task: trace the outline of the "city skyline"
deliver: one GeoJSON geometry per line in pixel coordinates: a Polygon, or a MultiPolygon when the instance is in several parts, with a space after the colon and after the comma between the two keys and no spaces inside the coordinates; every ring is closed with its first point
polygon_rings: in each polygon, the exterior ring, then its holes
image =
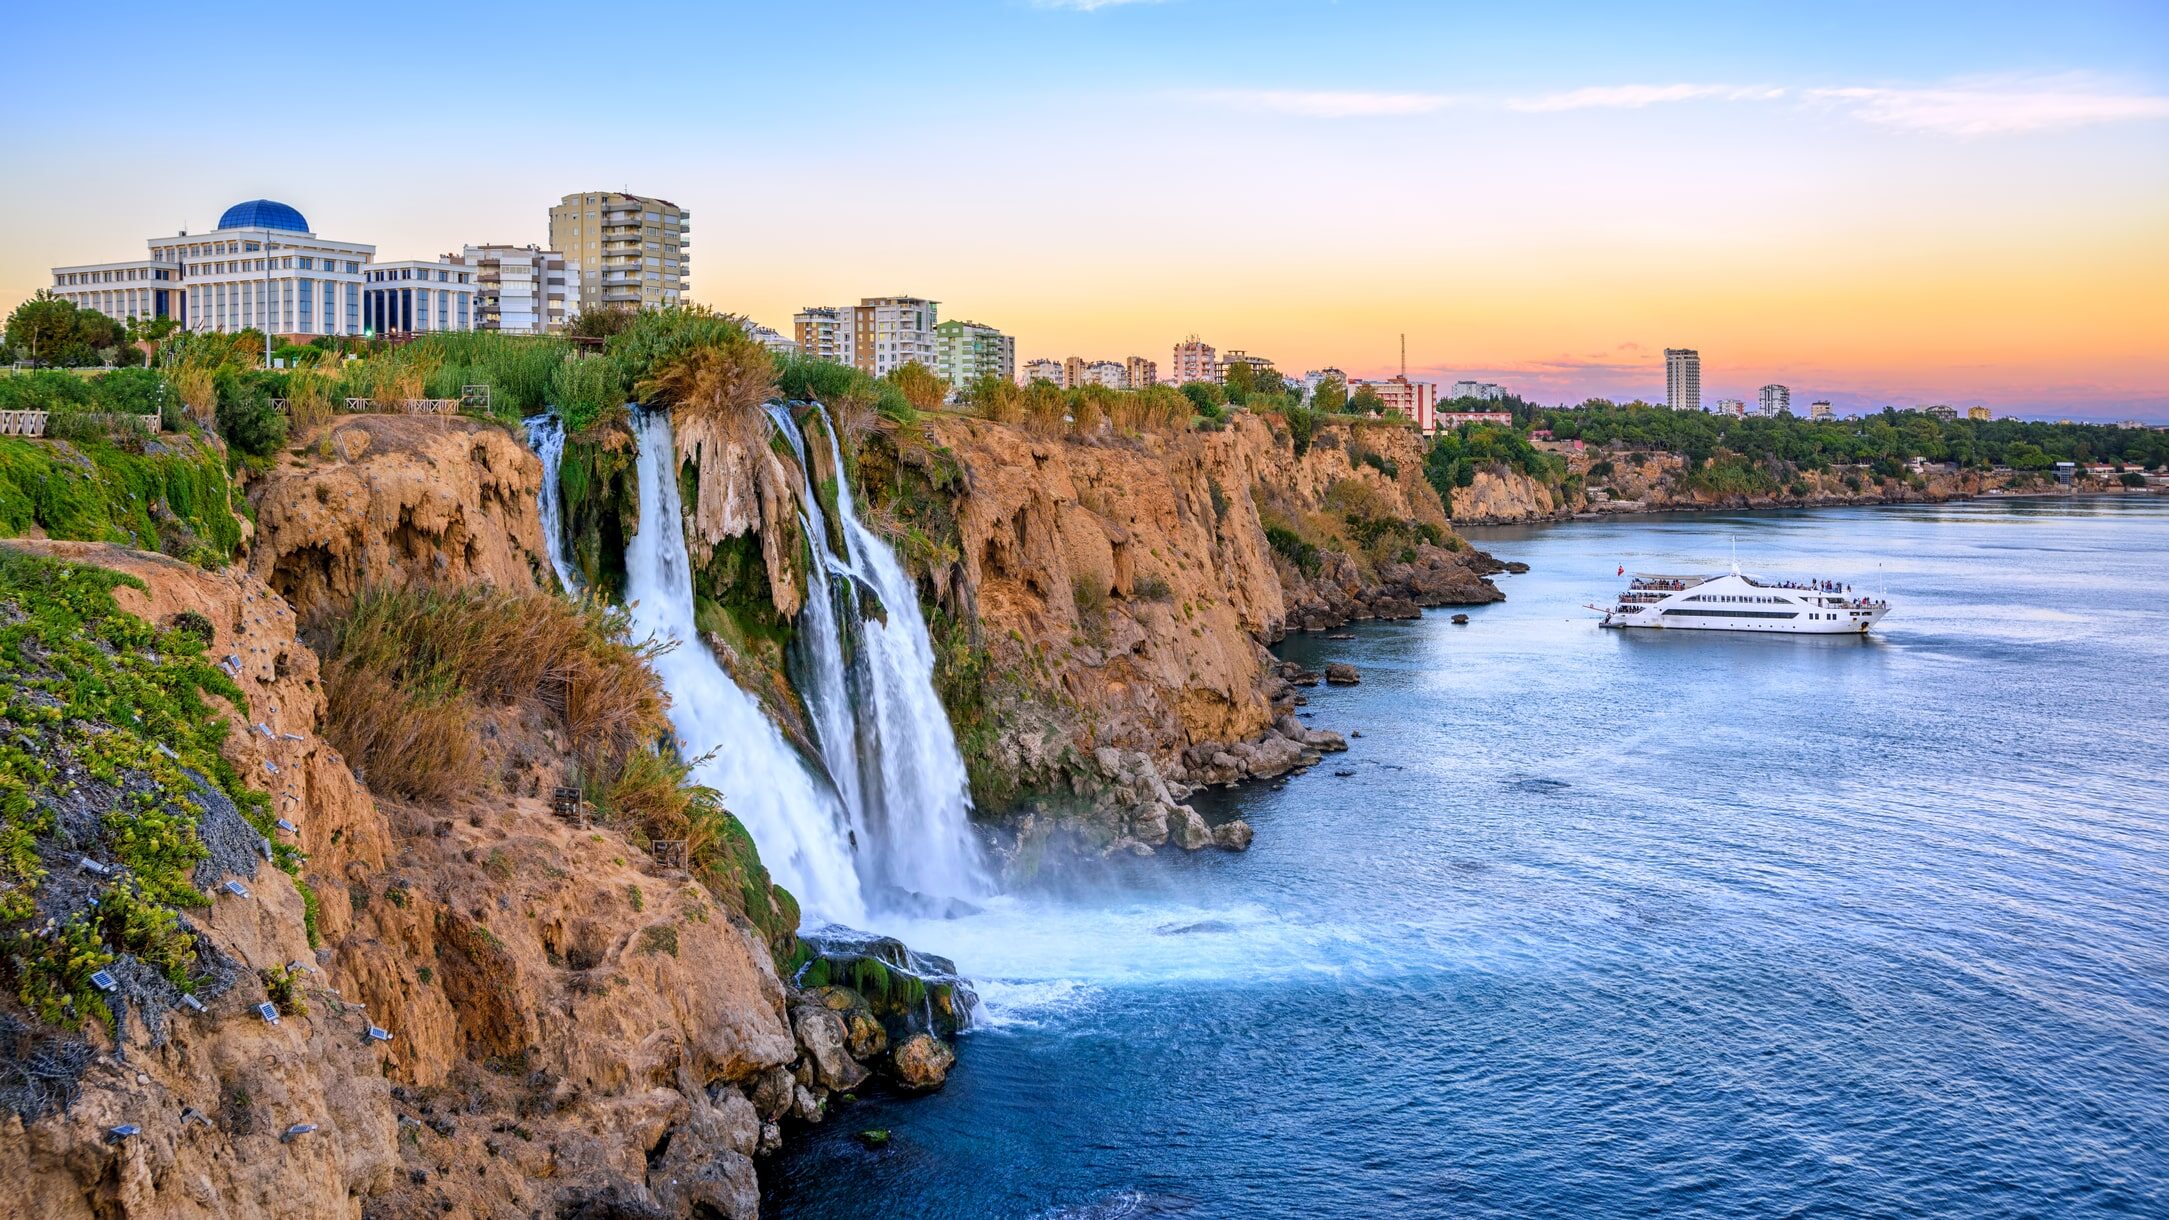
{"type": "MultiPolygon", "coordinates": [[[[1207,0],[1126,3],[969,4],[969,20],[933,23],[869,6],[814,42],[830,86],[807,92],[801,57],[745,57],[744,45],[810,45],[789,11],[673,12],[681,56],[726,58],[732,70],[654,80],[644,122],[570,104],[488,115],[488,140],[437,113],[305,129],[144,119],[121,91],[81,90],[76,50],[97,47],[103,72],[147,71],[169,56],[211,76],[244,69],[255,7],[231,4],[218,32],[183,29],[152,45],[107,40],[104,19],[42,9],[24,16],[0,57],[0,116],[23,146],[0,193],[0,306],[50,285],[49,268],[104,259],[151,234],[204,231],[236,199],[289,201],[325,234],[365,236],[386,253],[426,257],[483,243],[548,244],[547,208],[569,192],[620,190],[677,201],[702,221],[689,297],[782,328],[807,303],[911,291],[1017,337],[1018,352],[1164,353],[1193,330],[1220,347],[1271,354],[1286,374],[1331,364],[1364,378],[1393,373],[1405,331],[1412,378],[1495,382],[1538,402],[1663,397],[1665,347],[1700,350],[1705,399],[1753,399],[1766,382],[1849,411],[1948,402],[2047,417],[2169,420],[2169,214],[2169,16],[2132,3],[2039,14],[2020,6],[1829,6],[1808,13],[1688,6],[1626,16],[1587,6],[1541,22],[1510,13],[1379,4],[1245,6],[1207,0]],[[854,127],[813,148],[801,135],[909,82],[929,121],[969,113],[982,136],[965,163],[854,127]],[[1044,155],[1053,147],[1121,149],[1118,169],[1044,155]],[[427,189],[387,190],[389,174],[427,189]]],[[[547,28],[551,8],[444,11],[391,4],[369,22],[282,10],[275,39],[336,46],[359,61],[426,40],[461,46],[509,24],[547,28]]]]}

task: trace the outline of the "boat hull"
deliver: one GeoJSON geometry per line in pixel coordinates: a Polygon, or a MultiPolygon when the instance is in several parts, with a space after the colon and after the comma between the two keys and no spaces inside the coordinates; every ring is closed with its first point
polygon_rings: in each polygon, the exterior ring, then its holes
{"type": "Polygon", "coordinates": [[[1719,615],[1701,616],[1661,615],[1653,609],[1626,615],[1608,611],[1600,625],[1609,628],[1678,631],[1720,631],[1777,634],[1864,635],[1887,613],[1887,606],[1858,611],[1840,611],[1838,618],[1826,620],[1794,619],[1771,621],[1719,615]]]}

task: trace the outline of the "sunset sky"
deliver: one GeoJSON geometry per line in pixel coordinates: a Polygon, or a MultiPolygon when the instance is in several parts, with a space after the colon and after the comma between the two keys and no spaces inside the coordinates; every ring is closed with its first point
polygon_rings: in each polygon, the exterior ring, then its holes
{"type": "Polygon", "coordinates": [[[2169,420],[2169,6],[2157,3],[1571,5],[1372,3],[1365,0],[992,0],[966,4],[38,6],[11,14],[0,48],[0,125],[11,147],[0,191],[0,307],[48,285],[51,265],[141,257],[147,236],[208,229],[230,202],[261,196],[295,204],[323,236],[376,243],[380,259],[437,255],[469,241],[544,241],[548,206],[570,190],[618,188],[669,198],[693,210],[695,298],[785,329],[799,306],[910,292],[1017,335],[1019,356],[1167,357],[1184,334],[1271,357],[1288,373],[1332,363],[1359,375],[1390,372],[1405,331],[1412,374],[1495,380],[1540,401],[1663,396],[1662,348],[1699,348],[1707,403],[1777,381],[1845,408],[1949,401],[2037,415],[2169,420]]]}

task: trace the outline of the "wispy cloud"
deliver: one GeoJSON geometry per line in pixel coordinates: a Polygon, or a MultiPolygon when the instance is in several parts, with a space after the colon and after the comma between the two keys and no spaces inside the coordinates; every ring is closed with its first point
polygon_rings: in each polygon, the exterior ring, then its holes
{"type": "Polygon", "coordinates": [[[1899,130],[1968,136],[2023,133],[2105,123],[2169,118],[2169,96],[2118,90],[2086,75],[2051,77],[1979,79],[1930,88],[1838,87],[1810,89],[1803,95],[1812,102],[1836,108],[1864,122],[1899,130]]]}
{"type": "Polygon", "coordinates": [[[1413,115],[1435,112],[1455,103],[1450,95],[1416,92],[1227,89],[1194,91],[1188,95],[1197,100],[1235,110],[1326,118],[1347,118],[1413,115]]]}
{"type": "Polygon", "coordinates": [[[1629,85],[1589,87],[1528,97],[1509,98],[1504,103],[1507,108],[1521,112],[1540,113],[1599,108],[1641,108],[1656,104],[1696,101],[1767,101],[1785,97],[1786,90],[1774,87],[1715,84],[1676,83],[1661,85],[1629,85]]]}

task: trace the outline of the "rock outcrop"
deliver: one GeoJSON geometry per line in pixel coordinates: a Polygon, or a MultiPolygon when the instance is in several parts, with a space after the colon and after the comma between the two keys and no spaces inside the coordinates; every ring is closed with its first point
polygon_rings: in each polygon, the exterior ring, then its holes
{"type": "Polygon", "coordinates": [[[1498,567],[1451,535],[1439,500],[1422,477],[1421,437],[1395,421],[1328,425],[1301,455],[1278,419],[1237,412],[1222,430],[1087,438],[1039,436],[1019,427],[944,414],[877,438],[860,455],[861,482],[878,524],[887,523],[931,591],[943,664],[978,675],[943,690],[971,762],[983,809],[1020,805],[1013,859],[1032,859],[1031,837],[1066,829],[1091,851],[1248,845],[1248,827],[1220,839],[1181,803],[1194,786],[1285,774],[1344,744],[1292,720],[1292,691],[1264,647],[1291,629],[1321,629],[1359,618],[1415,616],[1422,606],[1496,601],[1500,594],[1482,577],[1498,567]]]}
{"type": "MultiPolygon", "coordinates": [[[[207,961],[225,963],[190,1012],[168,988],[160,1005],[134,1005],[115,1039],[81,1041],[72,1099],[50,1111],[0,1115],[0,1187],[26,1215],[62,1217],[308,1217],[571,1214],[753,1217],[759,1208],[754,1158],[779,1148],[789,1124],[822,1121],[840,1093],[866,1084],[870,1068],[907,1089],[937,1085],[948,1063],[912,1038],[953,1035],[968,1010],[955,981],[906,976],[880,963],[922,961],[890,941],[839,956],[837,969],[879,988],[881,1000],[787,985],[760,934],[696,878],[658,863],[614,828],[567,823],[543,799],[563,780],[564,745],[511,715],[488,725],[489,773],[508,777],[502,788],[427,806],[374,796],[319,734],[325,711],[317,657],[295,635],[296,614],[261,578],[237,568],[214,571],[115,546],[41,542],[12,545],[119,571],[144,583],[114,591],[125,612],[209,633],[207,655],[239,685],[247,711],[231,710],[222,753],[248,784],[265,791],[302,859],[294,878],[258,858],[251,829],[226,854],[241,888],[192,917],[207,961]],[[932,1021],[887,1023],[907,1006],[932,1021]],[[256,1010],[276,1000],[277,1023],[256,1010]]],[[[356,579],[415,570],[376,566],[380,541],[362,537],[349,554],[356,579]]],[[[508,555],[510,541],[482,533],[471,539],[479,555],[508,555]]],[[[0,1032],[26,1028],[6,1007],[0,999],[0,1032]]],[[[143,969],[124,955],[112,969],[130,981],[143,969]]],[[[494,511],[466,523],[520,528],[494,511]]],[[[23,1050],[0,1039],[0,1068],[23,1050]]]]}
{"type": "Polygon", "coordinates": [[[300,443],[249,489],[258,516],[248,569],[304,616],[344,602],[368,586],[419,582],[480,583],[510,590],[554,585],[536,511],[541,465],[519,440],[501,426],[454,417],[394,415],[339,416],[300,443]]]}

